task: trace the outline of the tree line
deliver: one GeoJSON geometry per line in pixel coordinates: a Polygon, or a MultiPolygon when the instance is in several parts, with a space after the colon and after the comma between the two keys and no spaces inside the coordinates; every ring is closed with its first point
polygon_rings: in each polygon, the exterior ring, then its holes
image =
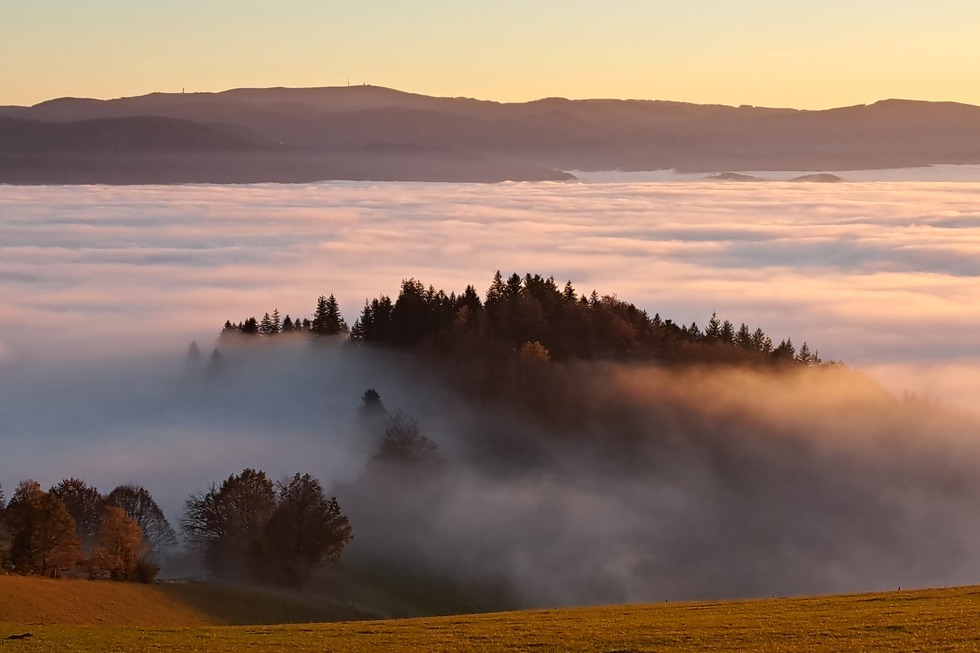
{"type": "Polygon", "coordinates": [[[294,585],[302,584],[318,566],[336,559],[351,538],[351,528],[348,518],[342,514],[336,498],[327,497],[319,481],[308,474],[296,474],[290,479],[274,483],[260,470],[247,468],[239,474],[234,474],[187,499],[180,526],[189,545],[201,554],[204,566],[218,578],[247,576],[255,580],[294,585]]]}
{"type": "MultiPolygon", "coordinates": [[[[121,485],[104,495],[78,478],[68,478],[46,491],[34,480],[21,481],[6,504],[0,485],[0,570],[51,577],[82,577],[126,581],[153,582],[160,569],[160,562],[167,551],[179,544],[177,534],[150,493],[138,484],[121,485]]],[[[319,481],[306,473],[275,484],[261,470],[248,469],[187,498],[179,526],[189,547],[200,555],[204,567],[218,578],[245,574],[253,579],[288,584],[301,584],[318,566],[337,558],[351,537],[351,527],[334,497],[327,498],[319,481]]]]}
{"type": "Polygon", "coordinates": [[[0,566],[14,572],[54,577],[69,575],[151,582],[159,571],[158,561],[165,550],[177,544],[177,537],[158,505],[146,489],[134,484],[120,485],[105,495],[73,476],[46,491],[35,480],[24,480],[16,487],[7,505],[0,485],[0,566]]]}
{"type": "Polygon", "coordinates": [[[395,299],[383,294],[366,302],[352,327],[348,329],[333,294],[319,297],[312,318],[294,320],[288,315],[281,320],[277,309],[266,313],[261,320],[251,317],[237,323],[226,321],[221,337],[244,336],[265,337],[291,333],[318,336],[347,335],[352,344],[405,348],[427,345],[446,351],[464,351],[468,353],[532,350],[554,361],[578,359],[655,360],[673,364],[714,362],[752,364],[759,363],[817,365],[824,361],[805,341],[798,350],[789,337],[776,344],[761,328],[752,328],[744,322],[737,326],[713,313],[703,328],[695,322],[685,326],[640,309],[613,295],[579,294],[569,280],[561,287],[553,277],[515,273],[505,279],[498,270],[482,297],[471,284],[459,293],[435,289],[413,278],[404,280],[395,299]]]}
{"type": "Polygon", "coordinates": [[[293,319],[287,314],[283,318],[277,308],[265,313],[259,321],[253,316],[236,323],[227,320],[222,331],[223,336],[243,335],[270,336],[281,334],[308,334],[316,336],[330,336],[348,332],[348,327],[340,312],[339,305],[334,295],[318,297],[312,318],[293,319]]]}

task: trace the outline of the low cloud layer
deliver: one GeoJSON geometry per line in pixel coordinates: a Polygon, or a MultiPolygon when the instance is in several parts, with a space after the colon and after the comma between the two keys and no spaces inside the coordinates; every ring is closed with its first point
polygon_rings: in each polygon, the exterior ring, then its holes
{"type": "Polygon", "coordinates": [[[284,314],[309,316],[317,295],[334,292],[351,323],[366,298],[395,291],[401,279],[411,275],[449,291],[473,283],[484,290],[494,270],[550,273],[586,291],[612,292],[675,321],[704,323],[711,314],[761,327],[777,341],[788,336],[817,348],[825,359],[841,359],[858,367],[888,365],[918,394],[937,395],[942,389],[914,372],[980,357],[974,326],[980,322],[980,214],[976,184],[888,182],[842,184],[682,183],[533,183],[490,185],[367,183],[225,187],[0,187],[0,361],[35,358],[39,348],[49,355],[73,356],[85,351],[124,355],[133,348],[172,347],[195,338],[207,345],[224,319],[239,319],[277,307],[284,314]],[[909,364],[907,375],[894,367],[909,364]]]}
{"type": "MultiPolygon", "coordinates": [[[[659,428],[668,452],[648,459],[653,467],[625,474],[587,465],[573,450],[542,444],[555,465],[549,472],[500,478],[477,466],[468,433],[476,429],[536,438],[497,414],[461,411],[447,388],[423,383],[385,357],[352,359],[340,349],[294,346],[226,353],[221,375],[183,356],[194,339],[208,356],[223,322],[273,310],[308,317],[319,294],[335,293],[350,323],[367,297],[394,292],[408,275],[451,291],[473,282],[482,292],[495,270],[539,273],[572,280],[580,292],[612,293],[680,323],[705,323],[712,313],[818,349],[823,359],[843,359],[900,396],[904,389],[968,412],[975,410],[970,389],[980,384],[980,209],[980,186],[960,183],[734,184],[684,181],[659,183],[413,184],[334,183],[305,186],[183,187],[0,187],[0,479],[8,489],[26,475],[49,485],[74,474],[104,490],[132,480],[148,486],[173,519],[186,495],[247,466],[262,467],[274,478],[307,470],[338,487],[357,508],[356,484],[373,447],[356,425],[360,393],[374,385],[389,405],[417,416],[453,466],[449,490],[431,500],[421,554],[454,568],[524,580],[520,595],[530,604],[752,595],[975,581],[980,569],[972,520],[977,497],[974,423],[932,413],[912,400],[897,414],[875,386],[830,384],[818,387],[729,375],[672,379],[653,371],[603,371],[599,377],[641,433],[659,428]],[[696,421],[670,421],[683,407],[696,421]],[[583,560],[594,573],[576,573],[583,560]],[[773,446],[765,437],[786,434],[773,446]]],[[[361,514],[354,547],[367,547],[372,524],[361,514]]]]}

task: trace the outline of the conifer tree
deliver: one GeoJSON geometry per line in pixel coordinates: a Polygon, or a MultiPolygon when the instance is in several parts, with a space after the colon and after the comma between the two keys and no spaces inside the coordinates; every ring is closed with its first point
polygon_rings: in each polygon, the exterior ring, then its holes
{"type": "Polygon", "coordinates": [[[781,342],[772,352],[773,359],[778,360],[783,360],[792,361],[796,359],[796,350],[790,337],[781,342]]]}
{"type": "Polygon", "coordinates": [[[796,356],[796,360],[804,365],[809,366],[816,364],[818,360],[814,353],[810,349],[807,343],[804,341],[796,356]]]}
{"type": "Polygon", "coordinates": [[[704,337],[711,341],[717,341],[721,339],[722,332],[721,329],[721,322],[718,318],[716,313],[714,311],[704,331],[704,337]]]}
{"type": "Polygon", "coordinates": [[[753,332],[751,341],[754,348],[759,351],[766,354],[770,354],[773,350],[771,338],[765,334],[761,328],[758,328],[753,332]]]}
{"type": "Polygon", "coordinates": [[[330,293],[329,297],[321,295],[318,299],[311,325],[311,330],[314,335],[319,336],[339,335],[348,332],[348,328],[346,323],[340,313],[338,303],[334,295],[330,293]]]}
{"type": "Polygon", "coordinates": [[[213,350],[209,359],[208,370],[210,373],[214,373],[220,370],[223,364],[223,358],[217,346],[213,350]]]}
{"type": "Polygon", "coordinates": [[[752,334],[748,326],[744,323],[742,323],[739,328],[734,337],[734,344],[742,349],[749,350],[756,349],[753,343],[752,334]]]}
{"type": "Polygon", "coordinates": [[[495,311],[504,299],[506,294],[506,288],[500,271],[497,270],[492,280],[491,284],[486,293],[484,305],[487,311],[491,313],[495,311]]]}
{"type": "Polygon", "coordinates": [[[562,298],[565,303],[572,303],[576,301],[577,295],[575,290],[570,280],[565,283],[562,293],[562,298]]]}
{"type": "Polygon", "coordinates": [[[735,331],[732,323],[726,319],[721,326],[720,335],[721,341],[727,344],[734,344],[735,338],[735,331]]]}

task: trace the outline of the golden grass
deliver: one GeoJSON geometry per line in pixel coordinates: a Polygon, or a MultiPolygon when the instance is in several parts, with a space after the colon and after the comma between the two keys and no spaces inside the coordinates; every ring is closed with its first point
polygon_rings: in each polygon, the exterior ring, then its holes
{"type": "Polygon", "coordinates": [[[247,625],[322,622],[331,622],[379,617],[360,610],[350,603],[298,592],[267,588],[238,587],[195,582],[191,583],[164,583],[154,587],[169,597],[207,616],[213,623],[228,625],[247,625]]]}
{"type": "Polygon", "coordinates": [[[129,583],[67,579],[56,580],[36,577],[0,575],[0,622],[10,622],[22,624],[43,624],[178,627],[212,625],[220,622],[189,606],[185,603],[162,592],[155,586],[129,583]]]}
{"type": "Polygon", "coordinates": [[[149,651],[254,651],[344,651],[349,653],[419,651],[530,651],[548,653],[562,651],[611,652],[776,651],[972,651],[980,649],[980,587],[845,596],[747,601],[645,605],[519,612],[415,619],[276,626],[210,626],[190,628],[153,628],[49,625],[30,627],[23,623],[0,623],[0,638],[16,632],[33,632],[33,637],[24,641],[0,641],[0,651],[26,650],[42,652],[149,651]]]}

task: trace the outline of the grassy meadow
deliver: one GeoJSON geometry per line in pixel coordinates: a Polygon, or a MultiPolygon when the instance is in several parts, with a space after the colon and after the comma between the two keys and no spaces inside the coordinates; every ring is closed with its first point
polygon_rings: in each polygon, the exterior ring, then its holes
{"type": "MultiPolygon", "coordinates": [[[[664,651],[963,651],[980,649],[980,587],[907,591],[844,596],[622,606],[514,612],[393,620],[253,626],[216,625],[222,621],[187,598],[196,589],[185,585],[183,598],[164,587],[0,577],[0,650],[48,652],[143,651],[350,651],[533,651],[539,653],[564,651],[629,652],[664,651]],[[8,635],[31,632],[31,638],[6,641],[8,635]]],[[[264,601],[246,596],[256,610],[283,610],[269,617],[317,620],[319,616],[305,607],[290,616],[288,602],[272,597],[264,601]]],[[[242,599],[201,585],[197,604],[234,603],[242,599]]]]}

